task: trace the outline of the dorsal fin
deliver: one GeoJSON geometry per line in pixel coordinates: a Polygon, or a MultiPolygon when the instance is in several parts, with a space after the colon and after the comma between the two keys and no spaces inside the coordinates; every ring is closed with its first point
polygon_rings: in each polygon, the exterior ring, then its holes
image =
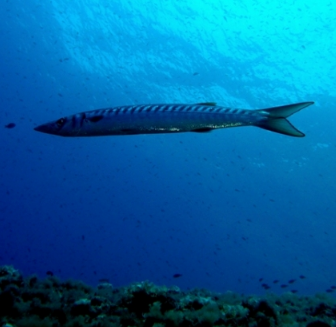
{"type": "Polygon", "coordinates": [[[216,106],[216,103],[214,102],[205,102],[203,103],[197,103],[197,105],[212,106],[216,106]]]}

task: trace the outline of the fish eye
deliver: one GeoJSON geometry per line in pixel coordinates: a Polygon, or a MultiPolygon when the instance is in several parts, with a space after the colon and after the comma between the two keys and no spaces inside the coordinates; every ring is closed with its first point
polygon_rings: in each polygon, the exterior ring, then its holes
{"type": "Polygon", "coordinates": [[[64,118],[60,118],[60,119],[56,121],[56,123],[57,127],[61,128],[64,124],[65,123],[65,119],[64,118]]]}

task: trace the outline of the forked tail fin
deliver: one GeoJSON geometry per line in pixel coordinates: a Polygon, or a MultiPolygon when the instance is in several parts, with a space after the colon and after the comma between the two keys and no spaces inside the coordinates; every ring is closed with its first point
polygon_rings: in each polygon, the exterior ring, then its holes
{"type": "Polygon", "coordinates": [[[315,102],[304,102],[300,103],[282,106],[265,109],[257,110],[264,115],[266,119],[257,123],[258,124],[254,125],[264,129],[283,134],[296,137],[303,137],[306,135],[300,131],[291,124],[286,118],[306,107],[313,104],[315,102]]]}

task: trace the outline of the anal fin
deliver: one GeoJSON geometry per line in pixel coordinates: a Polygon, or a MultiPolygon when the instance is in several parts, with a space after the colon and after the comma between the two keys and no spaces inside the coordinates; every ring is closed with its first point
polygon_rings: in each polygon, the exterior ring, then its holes
{"type": "Polygon", "coordinates": [[[190,131],[193,132],[202,133],[209,132],[213,130],[213,128],[210,128],[206,127],[204,128],[200,128],[192,130],[190,131]]]}

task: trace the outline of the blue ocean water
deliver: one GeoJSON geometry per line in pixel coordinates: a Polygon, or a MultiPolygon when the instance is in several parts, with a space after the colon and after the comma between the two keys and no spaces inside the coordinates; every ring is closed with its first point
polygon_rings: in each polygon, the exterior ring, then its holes
{"type": "Polygon", "coordinates": [[[78,2],[59,0],[40,1],[6,0],[0,12],[1,63],[0,80],[1,107],[0,112],[1,163],[0,178],[0,265],[12,265],[27,275],[35,273],[43,277],[48,270],[63,278],[80,279],[95,286],[100,278],[108,278],[115,287],[145,280],[162,285],[176,285],[183,289],[199,287],[221,292],[229,291],[264,294],[263,282],[276,294],[295,289],[302,295],[328,290],[335,283],[336,207],[335,170],[336,160],[334,108],[335,104],[336,4],[332,2],[280,1],[159,1],[149,0],[129,1],[85,0],[78,2]],[[64,138],[38,133],[32,129],[39,124],[81,111],[138,103],[195,103],[213,100],[225,106],[250,109],[263,108],[305,101],[316,101],[314,105],[291,117],[291,122],[306,134],[306,138],[293,138],[251,127],[220,130],[209,133],[196,133],[86,138],[64,138]],[[11,123],[15,124],[15,128],[4,128],[11,123]]]}

